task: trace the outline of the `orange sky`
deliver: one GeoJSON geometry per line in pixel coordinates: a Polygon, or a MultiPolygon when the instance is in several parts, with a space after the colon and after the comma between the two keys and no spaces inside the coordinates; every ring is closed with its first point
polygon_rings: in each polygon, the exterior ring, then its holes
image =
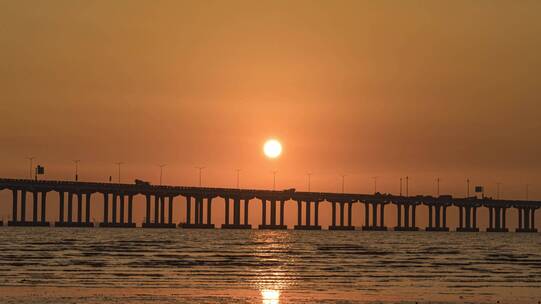
{"type": "MultiPolygon", "coordinates": [[[[272,188],[272,170],[278,170],[277,187],[306,189],[306,172],[312,172],[312,190],[339,191],[341,174],[346,174],[346,192],[373,192],[372,176],[378,176],[379,191],[397,192],[399,176],[411,175],[411,193],[434,193],[434,177],[442,177],[442,192],[463,196],[467,176],[494,196],[496,182],[502,182],[502,197],[525,198],[525,184],[530,183],[530,198],[541,199],[540,171],[541,167],[541,112],[539,92],[541,85],[540,1],[233,1],[0,1],[0,177],[27,177],[28,169],[27,156],[34,156],[47,169],[46,179],[68,179],[73,177],[73,159],[81,159],[80,179],[102,181],[117,173],[113,162],[124,161],[122,180],[130,183],[135,177],[157,183],[160,163],[167,163],[163,180],[169,184],[196,185],[198,165],[206,166],[203,178],[204,185],[230,187],[236,184],[235,168],[241,168],[241,186],[257,188],[272,188]],[[283,140],[284,154],[278,161],[268,161],[260,150],[265,139],[272,136],[283,140]]],[[[9,214],[9,204],[1,204],[2,215],[9,214]]]]}

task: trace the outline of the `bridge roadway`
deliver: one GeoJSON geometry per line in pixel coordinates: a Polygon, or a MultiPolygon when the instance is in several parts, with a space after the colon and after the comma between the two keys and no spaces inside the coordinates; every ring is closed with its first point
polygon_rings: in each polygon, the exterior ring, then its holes
{"type": "Polygon", "coordinates": [[[368,194],[301,192],[291,189],[279,191],[247,189],[217,188],[108,183],[14,179],[0,178],[0,190],[8,190],[12,192],[12,216],[7,226],[51,226],[46,220],[47,197],[50,192],[56,192],[59,198],[59,219],[54,223],[54,227],[94,227],[95,223],[91,223],[91,200],[94,195],[102,196],[103,212],[103,221],[96,226],[103,227],[136,227],[133,217],[133,197],[140,194],[146,198],[146,214],[142,228],[215,228],[211,221],[212,207],[217,198],[223,198],[225,206],[224,223],[221,229],[251,229],[248,216],[250,201],[257,200],[261,201],[262,223],[258,229],[287,229],[284,220],[285,203],[293,201],[297,207],[297,224],[292,228],[302,230],[320,230],[319,217],[319,206],[322,202],[331,204],[331,224],[328,230],[356,230],[352,223],[352,206],[357,203],[364,204],[364,224],[361,230],[383,231],[388,229],[384,226],[385,208],[387,204],[397,205],[397,221],[394,231],[417,231],[416,220],[416,209],[421,204],[428,208],[428,226],[425,231],[449,231],[447,224],[447,208],[453,206],[459,209],[459,226],[455,231],[466,232],[477,232],[477,209],[483,207],[489,210],[489,223],[488,232],[509,232],[506,224],[507,210],[515,207],[518,211],[518,227],[515,232],[537,232],[535,225],[535,212],[541,205],[540,201],[531,201],[480,199],[475,197],[463,198],[455,198],[447,195],[438,197],[426,196],[400,196],[389,194],[368,194]],[[186,221],[177,225],[173,217],[174,199],[180,196],[186,199],[186,221]],[[26,220],[27,193],[31,193],[32,203],[32,219],[26,220]],[[74,203],[78,204],[74,215],[74,203]]]}

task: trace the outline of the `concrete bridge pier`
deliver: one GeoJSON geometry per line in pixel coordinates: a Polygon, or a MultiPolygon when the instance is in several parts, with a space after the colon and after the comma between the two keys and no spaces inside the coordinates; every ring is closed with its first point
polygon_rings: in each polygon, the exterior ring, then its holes
{"type": "Polygon", "coordinates": [[[490,232],[508,232],[508,228],[506,226],[506,213],[507,207],[489,207],[489,228],[485,231],[490,232]]]}
{"type": "Polygon", "coordinates": [[[514,231],[524,233],[522,232],[534,233],[539,231],[535,228],[535,210],[538,208],[532,207],[517,207],[518,213],[518,228],[514,231]]]}
{"type": "Polygon", "coordinates": [[[277,201],[276,198],[271,198],[269,202],[270,204],[270,223],[267,223],[267,217],[266,212],[268,204],[266,199],[262,199],[262,224],[257,228],[262,229],[285,230],[286,231],[287,227],[284,223],[284,213],[285,201],[283,200],[277,201]],[[280,212],[278,214],[278,207],[280,208],[280,212]],[[278,216],[278,222],[277,219],[277,214],[278,216]],[[277,205],[279,202],[279,206],[277,205]]]}
{"type": "Polygon", "coordinates": [[[350,201],[340,201],[338,202],[332,202],[332,224],[327,228],[330,230],[355,230],[355,228],[352,224],[352,208],[354,202],[350,201]],[[339,208],[339,224],[336,223],[336,209],[337,205],[339,208]],[[344,215],[345,213],[345,208],[347,206],[347,223],[346,225],[344,215]]]}
{"type": "Polygon", "coordinates": [[[477,210],[478,206],[459,206],[459,227],[455,230],[458,232],[479,232],[479,229],[477,225],[477,210]]]}
{"type": "Polygon", "coordinates": [[[365,206],[365,224],[362,228],[363,231],[386,231],[387,227],[384,224],[384,209],[386,203],[382,202],[364,202],[365,206]],[[370,205],[372,205],[372,223],[371,225],[369,219],[370,217],[370,205]],[[378,205],[380,210],[379,215],[379,224],[378,221],[378,211],[377,213],[378,205]]]}
{"type": "Polygon", "coordinates": [[[145,220],[142,225],[143,228],[176,228],[177,225],[173,222],[172,216],[173,210],[173,196],[169,196],[163,193],[155,193],[154,196],[154,208],[151,208],[152,198],[151,200],[151,195],[147,195],[145,220]],[[151,210],[154,209],[154,219],[152,222],[152,217],[151,210]],[[165,216],[166,208],[167,207],[168,216],[167,221],[165,216]],[[166,204],[166,198],[170,199],[167,206],[166,204]]]}
{"type": "MultiPolygon", "coordinates": [[[[241,222],[241,203],[242,201],[240,197],[233,197],[233,223],[230,222],[230,208],[231,198],[227,197],[224,198],[225,204],[225,213],[224,215],[225,219],[225,223],[220,227],[223,229],[251,229],[252,227],[248,221],[249,199],[244,199],[244,220],[242,225],[241,222]]],[[[266,205],[262,199],[263,205],[263,216],[265,216],[265,209],[266,205]]]]}
{"type": "Polygon", "coordinates": [[[394,228],[395,231],[417,231],[420,229],[415,225],[416,219],[416,205],[408,203],[397,203],[397,224],[394,228]],[[411,217],[411,222],[410,220],[411,217]]]}
{"type": "Polygon", "coordinates": [[[308,201],[297,200],[297,225],[293,226],[295,230],[321,230],[321,226],[319,224],[319,201],[314,201],[306,200],[308,201]],[[303,225],[302,214],[302,208],[304,202],[305,209],[305,220],[303,225]],[[314,208],[314,220],[312,223],[312,214],[311,216],[312,203],[314,208]]]}
{"type": "MultiPolygon", "coordinates": [[[[178,227],[190,229],[212,229],[216,227],[212,223],[211,219],[212,213],[212,197],[206,197],[207,206],[206,211],[206,219],[204,216],[204,203],[205,197],[201,196],[194,196],[193,209],[192,208],[192,196],[186,194],[186,219],[185,223],[180,223],[178,227]],[[192,212],[193,214],[193,222],[192,219],[192,212]]],[[[172,195],[170,198],[169,205],[171,209],[169,211],[169,216],[172,217],[173,210],[172,195]]]]}
{"type": "Polygon", "coordinates": [[[447,205],[439,204],[428,204],[428,210],[429,220],[428,227],[425,228],[425,231],[447,232],[449,229],[446,222],[446,213],[447,205]]]}
{"type": "Polygon", "coordinates": [[[64,208],[64,192],[59,192],[59,217],[58,221],[54,223],[54,227],[94,227],[94,224],[90,220],[90,201],[91,193],[73,192],[68,192],[68,211],[67,218],[65,217],[64,208]],[[77,212],[76,221],[73,221],[73,196],[77,196],[77,212]],[[83,194],[85,194],[86,201],[85,212],[85,218],[83,221],[83,194]]]}
{"type": "Polygon", "coordinates": [[[12,220],[8,222],[8,226],[49,226],[49,224],[46,220],[45,214],[46,212],[46,192],[44,191],[33,190],[32,193],[33,202],[32,221],[26,221],[26,190],[17,191],[15,188],[12,192],[13,197],[12,212],[12,220]],[[41,213],[39,212],[38,208],[38,200],[41,193],[41,213]],[[18,212],[19,206],[19,199],[18,201],[19,191],[21,197],[20,204],[20,215],[18,212]]]}
{"type": "MultiPolygon", "coordinates": [[[[99,227],[114,228],[132,228],[136,227],[136,224],[132,222],[133,218],[132,212],[134,211],[130,207],[133,203],[133,194],[119,193],[112,193],[111,209],[111,213],[109,217],[109,193],[104,193],[104,203],[103,218],[103,222],[99,224],[99,227]],[[128,207],[127,222],[126,220],[126,196],[128,196],[128,207]]],[[[88,205],[87,208],[91,208],[88,205]]]]}

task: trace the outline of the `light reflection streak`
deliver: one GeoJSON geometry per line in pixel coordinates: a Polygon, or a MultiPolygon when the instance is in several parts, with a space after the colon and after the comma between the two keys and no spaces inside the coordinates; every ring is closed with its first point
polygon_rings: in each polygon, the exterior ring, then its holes
{"type": "Polygon", "coordinates": [[[279,304],[280,302],[280,291],[278,290],[262,289],[264,290],[261,290],[262,303],[265,304],[279,304]]]}

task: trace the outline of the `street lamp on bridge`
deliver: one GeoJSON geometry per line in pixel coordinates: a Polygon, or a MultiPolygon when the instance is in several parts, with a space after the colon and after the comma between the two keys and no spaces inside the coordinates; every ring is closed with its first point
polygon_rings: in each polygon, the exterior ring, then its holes
{"type": "Polygon", "coordinates": [[[121,179],[121,165],[125,164],[122,162],[117,162],[115,163],[118,167],[118,183],[120,183],[121,179]]]}
{"type": "Polygon", "coordinates": [[[78,165],[80,161],[81,160],[76,159],[78,160],[73,160],[73,161],[75,165],[75,181],[78,181],[78,165]]]}
{"type": "Polygon", "coordinates": [[[346,174],[343,174],[341,175],[342,179],[342,193],[345,193],[345,180],[346,174]]]}
{"type": "Polygon", "coordinates": [[[161,164],[159,165],[158,165],[160,169],[159,183],[160,187],[162,185],[163,169],[166,165],[167,164],[161,164]]]}

